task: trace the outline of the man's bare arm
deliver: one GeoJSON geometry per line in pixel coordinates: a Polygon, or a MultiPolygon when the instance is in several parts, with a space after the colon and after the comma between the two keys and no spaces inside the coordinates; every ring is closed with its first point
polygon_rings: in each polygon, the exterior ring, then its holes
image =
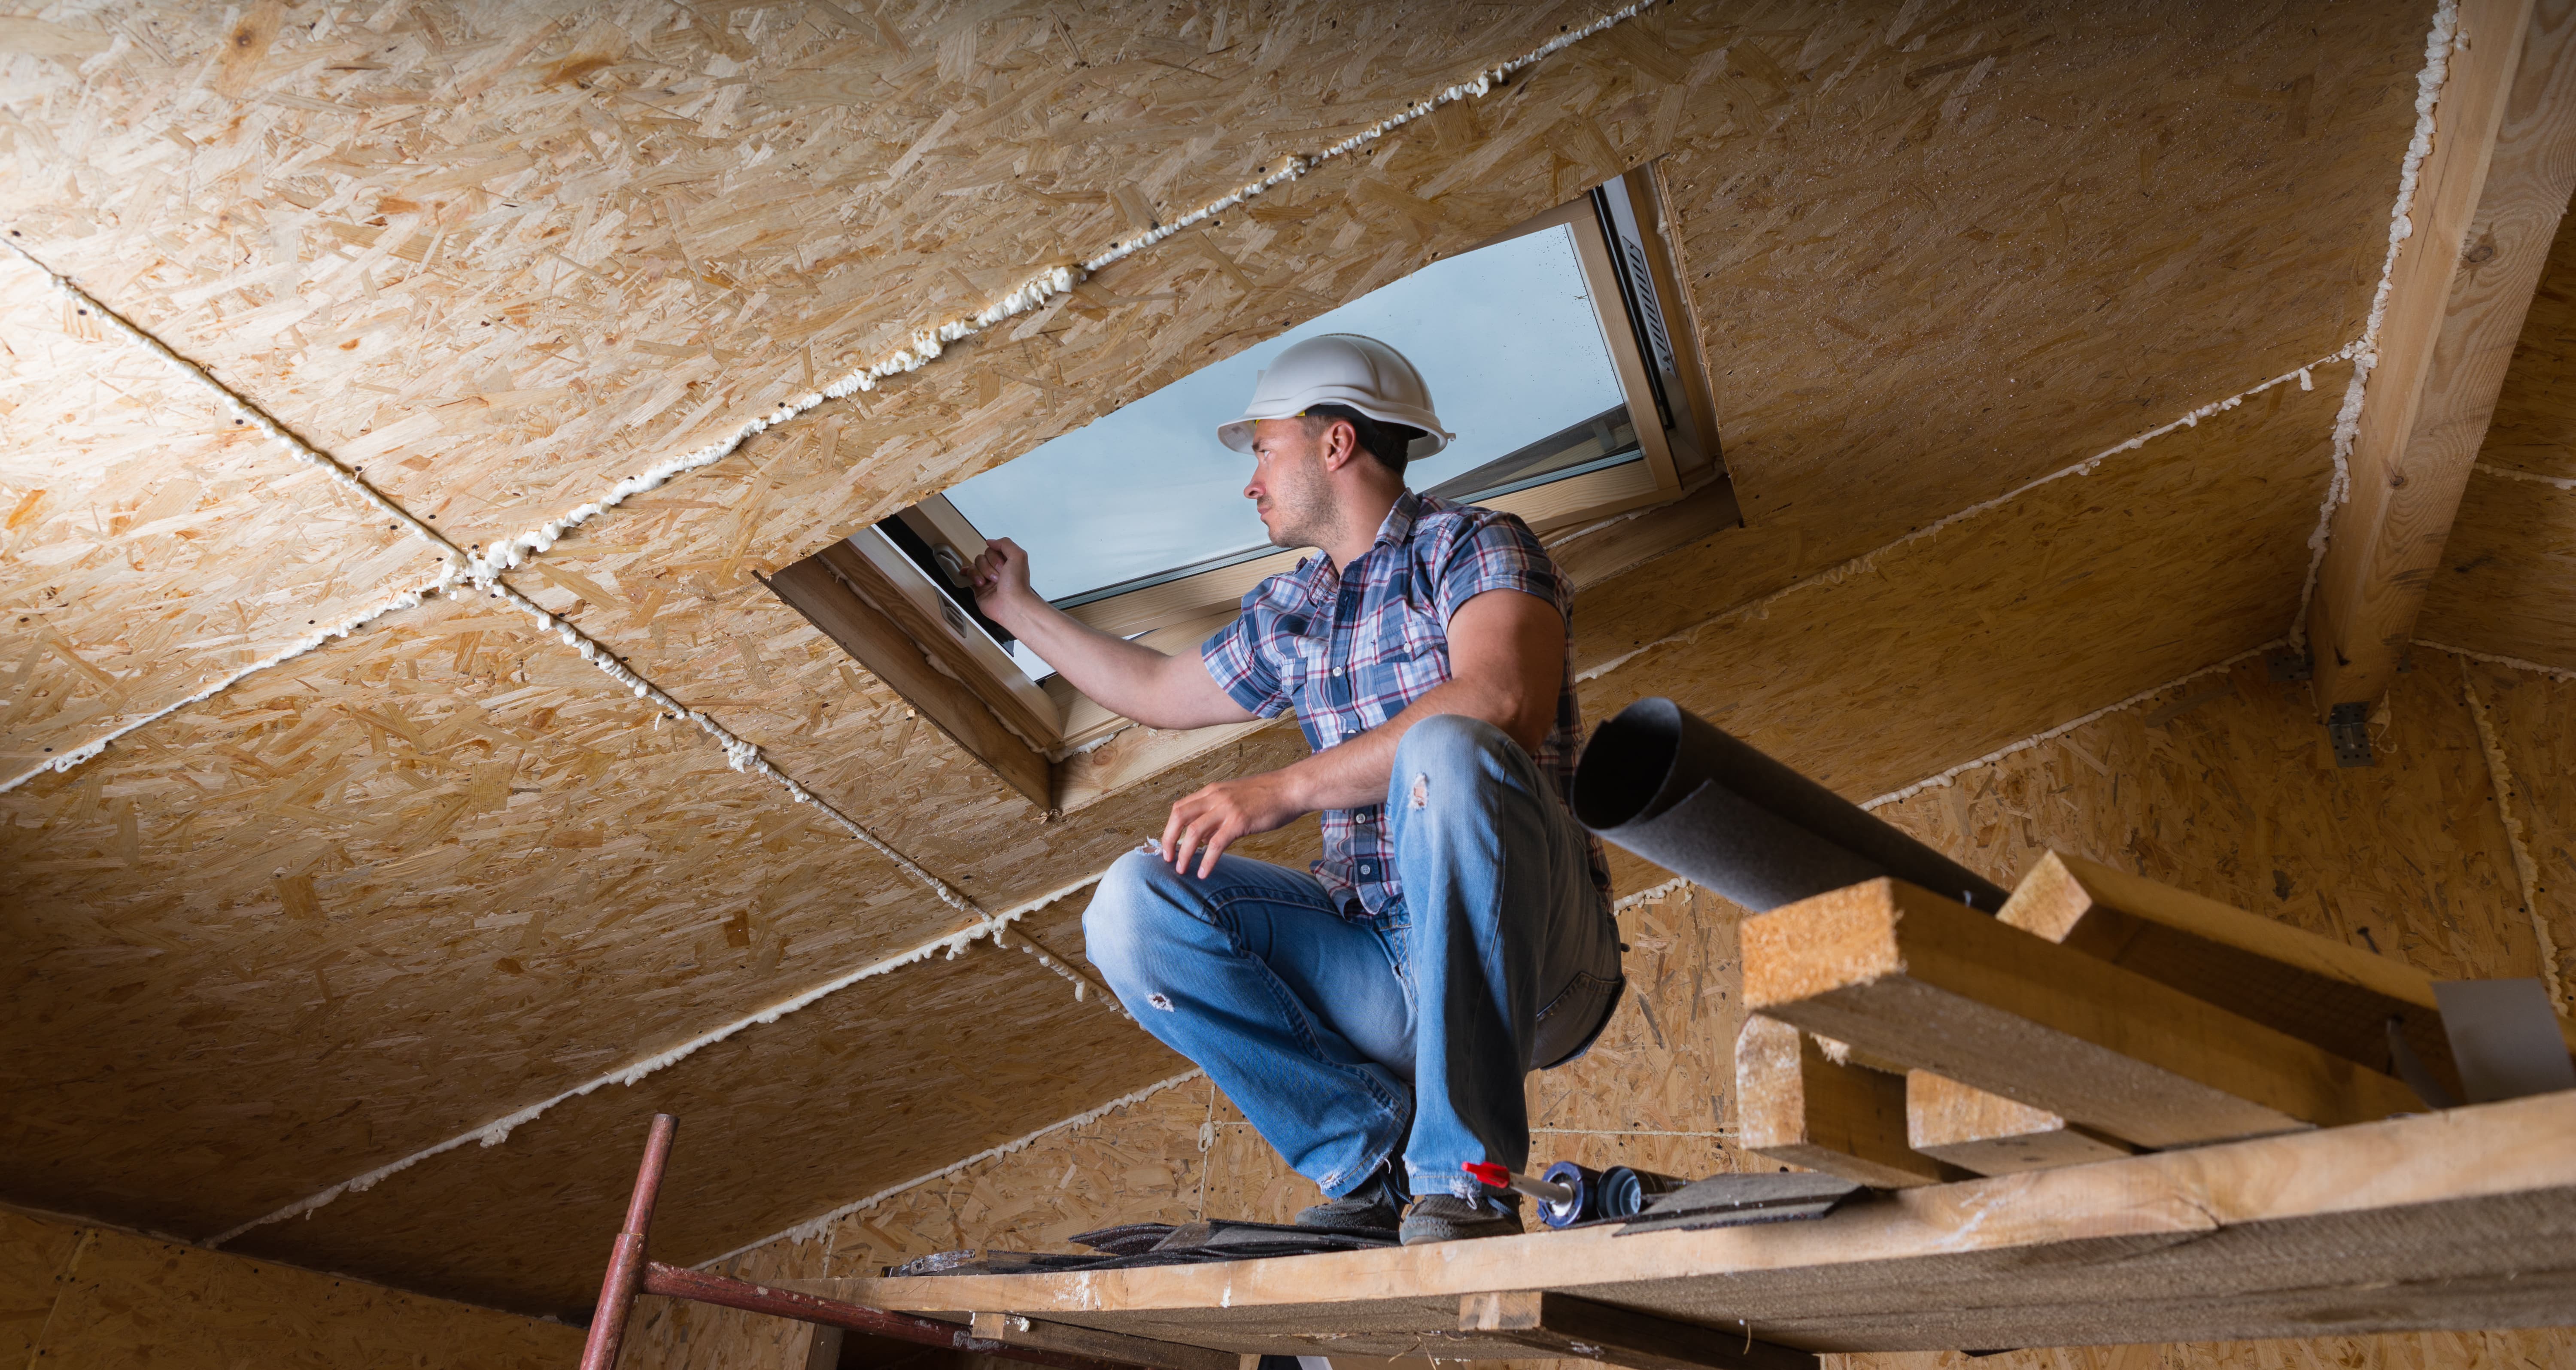
{"type": "Polygon", "coordinates": [[[1534,754],[1553,724],[1563,675],[1566,643],[1564,619],[1550,602],[1516,590],[1493,590],[1473,597],[1454,612],[1447,628],[1453,678],[1425,694],[1385,724],[1279,770],[1209,785],[1174,804],[1159,848],[1167,862],[1187,870],[1194,848],[1200,852],[1198,874],[1205,879],[1225,847],[1246,834],[1272,830],[1316,809],[1364,807],[1384,801],[1401,736],[1422,718],[1456,713],[1493,723],[1534,754]]]}
{"type": "Polygon", "coordinates": [[[983,612],[1016,635],[1082,693],[1114,713],[1154,728],[1183,729],[1246,721],[1255,717],[1218,687],[1196,654],[1169,655],[1094,629],[1047,603],[1029,585],[1026,554],[1007,538],[993,539],[968,573],[983,612]]]}

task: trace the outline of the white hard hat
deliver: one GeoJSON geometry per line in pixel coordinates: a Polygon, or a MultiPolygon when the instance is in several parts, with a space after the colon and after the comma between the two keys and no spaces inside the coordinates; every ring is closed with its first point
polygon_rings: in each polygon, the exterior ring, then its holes
{"type": "Polygon", "coordinates": [[[1405,459],[1420,459],[1441,451],[1454,437],[1440,426],[1427,387],[1413,365],[1395,348],[1377,339],[1350,333],[1328,333],[1304,340],[1286,349],[1257,378],[1254,394],[1241,418],[1219,427],[1217,436],[1229,449],[1250,453],[1257,421],[1297,417],[1316,404],[1342,404],[1378,421],[1419,429],[1425,435],[1411,441],[1405,459]]]}

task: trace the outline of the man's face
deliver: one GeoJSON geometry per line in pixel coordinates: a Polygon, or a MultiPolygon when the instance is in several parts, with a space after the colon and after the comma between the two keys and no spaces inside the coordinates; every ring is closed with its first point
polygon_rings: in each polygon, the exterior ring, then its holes
{"type": "Polygon", "coordinates": [[[1252,445],[1257,467],[1243,494],[1253,500],[1273,545],[1284,547],[1317,546],[1329,535],[1332,527],[1332,491],[1324,466],[1325,441],[1333,429],[1310,435],[1305,420],[1294,418],[1257,421],[1252,445]]]}

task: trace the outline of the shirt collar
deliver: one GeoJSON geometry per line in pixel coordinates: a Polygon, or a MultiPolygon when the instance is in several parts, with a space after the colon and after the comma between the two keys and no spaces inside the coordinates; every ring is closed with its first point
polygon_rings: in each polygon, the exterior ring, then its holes
{"type": "MultiPolygon", "coordinates": [[[[1405,489],[1391,508],[1381,525],[1371,549],[1401,546],[1407,541],[1416,522],[1427,509],[1428,498],[1410,489],[1405,489]]],[[[1349,566],[1336,573],[1328,558],[1317,552],[1300,562],[1295,571],[1304,581],[1310,594],[1320,593],[1348,575],[1349,566]]]]}

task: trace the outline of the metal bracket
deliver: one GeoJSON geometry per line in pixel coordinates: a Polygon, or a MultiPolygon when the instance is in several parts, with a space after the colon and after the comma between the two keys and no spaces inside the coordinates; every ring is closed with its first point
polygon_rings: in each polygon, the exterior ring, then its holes
{"type": "Polygon", "coordinates": [[[2271,654],[2267,659],[2269,679],[2275,682],[2302,682],[2312,679],[2312,656],[2306,651],[2283,650],[2271,654]]]}
{"type": "Polygon", "coordinates": [[[2364,702],[2334,704],[2329,711],[2327,726],[2337,765],[2342,768],[2374,766],[2368,730],[2369,703],[2364,702]]]}

